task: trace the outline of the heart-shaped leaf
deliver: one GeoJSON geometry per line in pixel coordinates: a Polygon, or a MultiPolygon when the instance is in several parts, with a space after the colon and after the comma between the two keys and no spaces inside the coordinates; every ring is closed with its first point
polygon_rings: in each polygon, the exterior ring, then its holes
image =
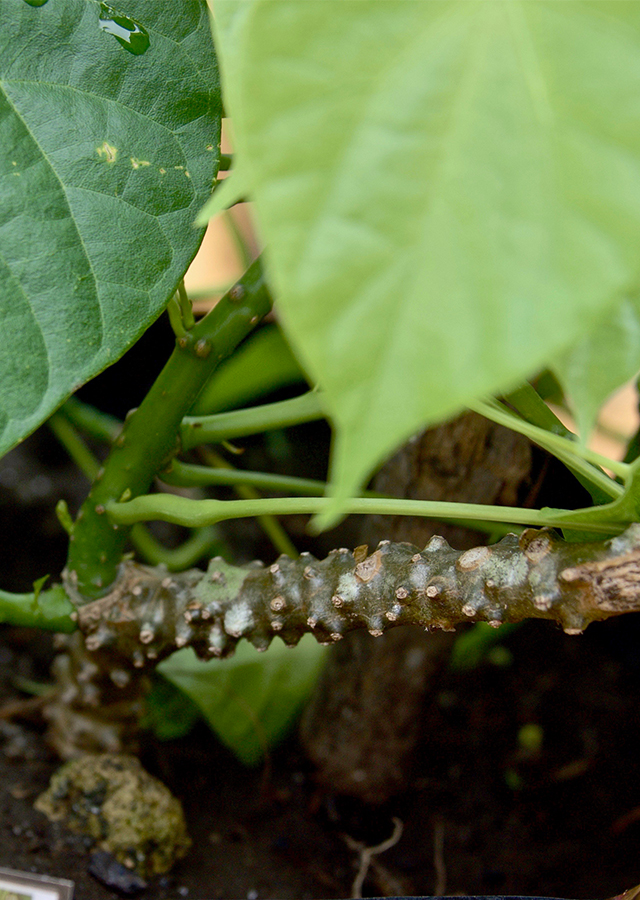
{"type": "Polygon", "coordinates": [[[284,327],[310,376],[322,386],[337,435],[333,465],[334,490],[341,498],[354,491],[376,464],[414,431],[452,414],[478,396],[510,389],[585,334],[637,279],[640,217],[640,4],[632,3],[499,0],[435,0],[414,3],[379,0],[332,4],[319,0],[215,0],[216,30],[234,131],[236,163],[251,186],[284,327]]]}
{"type": "Polygon", "coordinates": [[[41,423],[75,388],[117,359],[161,312],[198,248],[202,235],[191,226],[211,188],[218,167],[221,106],[216,63],[205,0],[122,0],[117,10],[94,0],[58,0],[38,3],[21,0],[2,0],[0,7],[0,353],[0,455],[41,423]]]}

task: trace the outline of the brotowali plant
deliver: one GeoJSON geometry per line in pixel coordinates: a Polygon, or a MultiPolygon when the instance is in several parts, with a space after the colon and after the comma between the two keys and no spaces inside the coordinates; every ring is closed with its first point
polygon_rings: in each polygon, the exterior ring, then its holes
{"type": "MultiPolygon", "coordinates": [[[[27,595],[0,594],[1,620],[85,635],[73,665],[98,664],[104,696],[127,692],[140,672],[188,645],[204,659],[229,655],[241,637],[264,650],[276,635],[292,646],[307,632],[330,644],[354,627],[376,634],[402,623],[449,629],[464,621],[499,625],[533,616],[552,619],[574,634],[593,621],[638,608],[640,463],[631,452],[623,463],[603,457],[586,446],[601,402],[640,368],[637,243],[640,226],[640,12],[634,4],[432,0],[428,3],[216,0],[213,29],[236,146],[229,179],[218,181],[223,104],[207,9],[203,0],[124,0],[118,10],[94,0],[3,0],[0,10],[0,448],[5,453],[46,420],[93,477],[91,491],[74,520],[60,511],[69,532],[69,557],[59,585],[27,595]],[[371,495],[362,489],[371,472],[410,435],[465,408],[520,432],[559,458],[590,492],[594,505],[581,510],[514,508],[410,501],[371,495]],[[311,514],[315,529],[328,528],[346,514],[401,514],[528,530],[460,555],[438,539],[423,548],[382,543],[377,549],[336,550],[325,560],[281,557],[268,568],[241,569],[214,558],[206,572],[188,568],[207,527],[233,517],[311,514]],[[273,296],[287,341],[307,375],[309,390],[288,401],[217,412],[218,370],[271,309],[273,296]],[[329,484],[256,472],[193,464],[192,449],[323,417],[334,427],[329,484]],[[182,281],[210,215],[246,197],[252,199],[266,254],[197,322],[182,281]],[[76,388],[115,361],[166,308],[176,335],[176,348],[143,402],[121,426],[72,400],[76,388]],[[197,530],[179,554],[184,572],[135,562],[126,554],[130,537],[158,560],[177,560],[153,545],[141,522],[171,521],[197,530]],[[151,490],[155,478],[174,486],[239,485],[286,496],[195,500],[151,490]],[[544,368],[552,370],[570,399],[580,436],[563,427],[531,383],[544,368]],[[110,453],[98,467],[77,432],[111,441],[110,453]]],[[[248,395],[265,395],[283,374],[265,371],[248,395]]],[[[292,365],[285,343],[276,337],[278,352],[292,365]]]]}

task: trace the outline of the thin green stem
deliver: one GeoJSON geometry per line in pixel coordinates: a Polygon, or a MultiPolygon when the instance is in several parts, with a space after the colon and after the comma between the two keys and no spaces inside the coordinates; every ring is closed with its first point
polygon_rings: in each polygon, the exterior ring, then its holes
{"type": "MultiPolygon", "coordinates": [[[[196,322],[193,313],[192,304],[185,287],[184,280],[181,280],[178,286],[178,298],[183,322],[186,330],[189,331],[195,326],[196,322]]],[[[249,262],[247,266],[248,269],[249,262]]]]}
{"type": "MultiPolygon", "coordinates": [[[[159,479],[171,485],[186,487],[198,487],[228,485],[232,486],[239,483],[247,483],[265,491],[283,492],[305,496],[324,496],[327,486],[326,482],[252,471],[219,469],[185,463],[176,459],[171,463],[171,469],[159,475],[159,479]]],[[[477,519],[472,522],[464,519],[450,519],[451,523],[501,536],[508,531],[507,525],[477,519]]],[[[373,498],[394,499],[387,495],[366,489],[361,496],[373,498]]]]}
{"type": "MultiPolygon", "coordinates": [[[[547,405],[534,388],[530,384],[526,383],[505,397],[505,400],[526,422],[572,441],[577,440],[577,436],[566,427],[547,405]]],[[[595,504],[602,504],[607,502],[614,496],[609,488],[612,483],[605,473],[599,470],[599,474],[596,481],[574,461],[568,457],[561,460],[591,495],[595,504]]]]}
{"type": "MultiPolygon", "coordinates": [[[[295,497],[229,501],[211,500],[193,500],[173,495],[142,495],[126,503],[110,503],[107,509],[109,520],[121,525],[148,520],[161,520],[191,527],[217,523],[228,519],[250,517],[266,514],[279,515],[301,514],[318,515],[324,513],[331,502],[330,498],[295,497]]],[[[576,528],[570,510],[537,510],[464,503],[364,497],[352,499],[345,503],[344,514],[381,515],[409,515],[447,521],[459,520],[507,523],[517,525],[567,527],[576,528]]],[[[578,528],[610,534],[624,528],[615,522],[578,524],[578,528]]]]}
{"type": "Polygon", "coordinates": [[[291,426],[323,418],[325,414],[322,408],[318,392],[310,391],[298,397],[260,406],[207,416],[184,418],[180,432],[182,447],[188,449],[207,443],[219,443],[225,440],[235,439],[248,435],[291,426]]]}
{"type": "MultiPolygon", "coordinates": [[[[297,558],[298,551],[280,522],[272,515],[257,516],[257,522],[267,536],[278,553],[283,553],[292,558],[297,558]]],[[[208,448],[203,448],[204,458],[213,464],[230,472],[236,471],[234,467],[223,457],[208,448]]],[[[260,497],[258,491],[253,486],[237,483],[234,487],[235,492],[241,499],[254,500],[260,497]]]]}
{"type": "MultiPolygon", "coordinates": [[[[557,448],[561,452],[571,454],[579,459],[583,459],[595,467],[606,467],[623,479],[629,474],[629,465],[610,458],[590,449],[578,441],[569,440],[558,434],[550,433],[535,426],[531,426],[539,437],[549,441],[549,446],[557,448]]],[[[509,413],[504,406],[496,401],[491,401],[488,405],[501,413],[505,411],[509,413]]]]}
{"type": "Polygon", "coordinates": [[[163,564],[171,571],[181,571],[194,565],[200,560],[220,553],[220,542],[217,530],[212,526],[195,529],[192,535],[177,548],[170,549],[165,547],[157,541],[144,525],[138,523],[132,527],[130,537],[139,554],[151,565],[163,564]]]}
{"type": "Polygon", "coordinates": [[[128,417],[103,468],[98,472],[91,491],[79,514],[71,540],[67,568],[81,595],[90,600],[103,594],[114,580],[129,530],[109,521],[105,513],[106,505],[126,495],[134,497],[147,491],[156,473],[164,468],[179,448],[180,423],[214,369],[252,329],[271,308],[271,300],[257,260],[239,282],[189,333],[177,341],[175,350],[137,411],[128,417]]]}
{"type": "Polygon", "coordinates": [[[74,611],[74,607],[67,597],[64,588],[60,585],[55,585],[51,588],[40,592],[36,599],[35,593],[24,593],[16,594],[0,590],[0,622],[8,624],[61,632],[70,633],[76,629],[76,625],[71,616],[74,611]]]}
{"type": "Polygon", "coordinates": [[[216,468],[186,463],[174,458],[170,468],[159,474],[159,478],[168,485],[190,487],[248,485],[263,491],[274,491],[309,496],[323,496],[326,489],[326,483],[322,481],[260,472],[221,468],[216,468]]]}
{"type": "Polygon", "coordinates": [[[179,339],[185,337],[187,333],[187,329],[185,327],[182,315],[180,303],[177,294],[170,299],[166,309],[171,327],[175,337],[179,339]]]}
{"type": "Polygon", "coordinates": [[[624,478],[628,475],[629,468],[627,464],[610,460],[583,447],[576,442],[571,441],[524,421],[504,407],[492,402],[476,401],[468,404],[469,408],[491,420],[524,435],[554,455],[563,462],[569,461],[572,466],[601,488],[610,498],[615,499],[623,493],[623,487],[615,482],[595,467],[603,464],[624,478]]]}
{"type": "Polygon", "coordinates": [[[71,397],[64,403],[59,412],[65,416],[76,428],[97,440],[109,443],[117,437],[122,427],[122,422],[118,419],[100,411],[94,407],[79,400],[75,397],[71,397]]]}
{"type": "Polygon", "coordinates": [[[53,433],[75,463],[90,480],[94,478],[99,469],[99,462],[84,443],[71,423],[62,413],[58,412],[51,416],[47,424],[53,433]]]}

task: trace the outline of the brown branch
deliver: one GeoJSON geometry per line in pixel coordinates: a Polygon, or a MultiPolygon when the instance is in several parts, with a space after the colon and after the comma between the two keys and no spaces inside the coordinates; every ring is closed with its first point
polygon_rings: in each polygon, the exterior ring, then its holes
{"type": "MultiPolygon", "coordinates": [[[[320,562],[308,553],[295,560],[282,556],[271,567],[234,568],[218,558],[212,561],[206,574],[196,569],[175,575],[127,561],[122,566],[114,588],[107,596],[78,608],[77,619],[89,650],[106,652],[114,661],[128,660],[138,669],[154,663],[180,647],[190,645],[203,658],[230,656],[240,638],[246,638],[259,649],[266,649],[275,635],[291,646],[309,631],[322,643],[338,642],[348,630],[366,628],[374,637],[397,625],[416,624],[428,630],[454,630],[457,624],[484,621],[494,626],[535,617],[558,622],[568,634],[579,634],[591,622],[640,609],[640,525],[634,524],[619,536],[605,542],[568,543],[552,530],[526,530],[521,536],[509,535],[493,546],[455,552],[443,538],[434,537],[422,551],[410,544],[381,542],[371,555],[339,549],[320,562]]],[[[73,600],[75,586],[69,580],[66,587],[73,600]]]]}

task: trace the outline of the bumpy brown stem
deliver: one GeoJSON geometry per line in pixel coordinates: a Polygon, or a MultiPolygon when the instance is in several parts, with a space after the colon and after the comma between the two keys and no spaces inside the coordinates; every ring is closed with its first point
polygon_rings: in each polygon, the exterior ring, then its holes
{"type": "MultiPolygon", "coordinates": [[[[389,630],[380,640],[372,640],[366,631],[353,631],[333,647],[313,695],[301,719],[300,735],[307,757],[315,764],[314,778],[334,793],[352,795],[370,803],[381,803],[407,787],[411,769],[411,757],[419,736],[424,707],[435,697],[437,680],[457,635],[448,632],[426,633],[416,625],[389,630]]],[[[372,488],[384,494],[419,500],[448,500],[495,505],[518,506],[531,487],[532,452],[528,439],[470,412],[419,434],[390,459],[377,474],[372,488]]],[[[366,516],[361,520],[360,541],[373,545],[382,537],[424,546],[434,534],[441,534],[455,547],[466,551],[482,541],[482,535],[464,528],[419,517],[366,516]]]]}
{"type": "MultiPolygon", "coordinates": [[[[123,563],[114,587],[107,596],[78,608],[78,622],[89,650],[105,652],[118,665],[126,658],[139,668],[161,659],[179,647],[191,645],[201,658],[229,656],[242,637],[264,650],[277,634],[287,645],[295,645],[305,633],[312,632],[321,643],[339,641],[348,630],[366,628],[374,637],[399,624],[417,624],[429,630],[453,630],[458,623],[484,621],[494,626],[531,618],[549,619],[560,624],[568,634],[579,634],[589,623],[640,608],[640,525],[632,525],[624,534],[605,542],[567,543],[551,530],[528,530],[520,536],[508,535],[494,546],[454,551],[443,538],[434,537],[422,551],[412,544],[381,542],[371,555],[363,548],[334,550],[322,562],[305,553],[296,561],[283,556],[269,568],[240,569],[215,558],[206,573],[193,569],[175,576],[130,562],[123,563]]],[[[73,599],[73,584],[66,588],[73,599]]]]}

